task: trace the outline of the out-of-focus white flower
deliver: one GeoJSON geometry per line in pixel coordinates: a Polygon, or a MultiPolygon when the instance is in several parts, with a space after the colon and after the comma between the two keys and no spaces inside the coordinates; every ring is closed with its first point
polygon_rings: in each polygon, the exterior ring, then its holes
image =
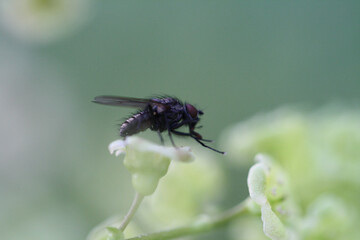
{"type": "Polygon", "coordinates": [[[178,148],[161,146],[137,137],[129,137],[124,140],[119,140],[112,142],[109,146],[109,150],[117,156],[125,152],[124,166],[132,173],[132,182],[133,186],[138,193],[144,196],[150,195],[154,192],[158,185],[159,179],[166,174],[171,160],[175,160],[185,162],[191,161],[194,157],[189,147],[184,147],[178,148]]]}
{"type": "Polygon", "coordinates": [[[85,23],[89,19],[91,11],[92,0],[2,0],[0,3],[0,20],[5,28],[14,35],[20,39],[25,41],[39,43],[45,43],[54,41],[69,34],[85,23]]]}
{"type": "MultiPolygon", "coordinates": [[[[244,122],[240,122],[234,126],[227,129],[222,136],[223,146],[227,152],[230,158],[233,158],[237,164],[244,165],[248,165],[258,152],[269,154],[278,161],[282,161],[283,158],[286,158],[285,165],[288,161],[288,157],[295,158],[301,155],[297,153],[302,151],[306,146],[308,122],[304,115],[290,108],[281,108],[275,111],[265,114],[259,114],[244,122]]],[[[304,158],[300,157],[302,163],[303,165],[304,158]]]]}
{"type": "Polygon", "coordinates": [[[307,208],[307,212],[305,217],[301,225],[303,234],[303,239],[308,240],[320,239],[324,239],[323,236],[327,236],[327,239],[358,239],[359,235],[352,231],[353,228],[357,228],[358,220],[354,211],[355,210],[340,198],[338,196],[330,194],[322,194],[307,208]]]}

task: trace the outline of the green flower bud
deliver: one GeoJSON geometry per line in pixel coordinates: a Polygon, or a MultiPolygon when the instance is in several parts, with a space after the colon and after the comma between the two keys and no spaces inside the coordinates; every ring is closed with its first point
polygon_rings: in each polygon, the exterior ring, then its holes
{"type": "Polygon", "coordinates": [[[193,155],[191,152],[190,148],[186,147],[179,148],[159,146],[143,139],[136,137],[129,137],[124,140],[119,140],[115,141],[109,145],[110,152],[118,156],[122,153],[125,153],[124,164],[132,175],[132,184],[136,191],[143,196],[151,195],[155,190],[161,177],[163,177],[167,172],[171,160],[175,160],[187,162],[193,159],[193,155]]]}

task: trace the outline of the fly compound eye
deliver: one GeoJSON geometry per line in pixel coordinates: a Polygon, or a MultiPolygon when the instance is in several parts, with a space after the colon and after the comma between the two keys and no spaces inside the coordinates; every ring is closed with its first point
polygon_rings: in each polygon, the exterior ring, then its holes
{"type": "Polygon", "coordinates": [[[185,104],[186,109],[187,113],[189,113],[192,118],[197,118],[198,112],[198,111],[193,105],[189,104],[185,104]]]}

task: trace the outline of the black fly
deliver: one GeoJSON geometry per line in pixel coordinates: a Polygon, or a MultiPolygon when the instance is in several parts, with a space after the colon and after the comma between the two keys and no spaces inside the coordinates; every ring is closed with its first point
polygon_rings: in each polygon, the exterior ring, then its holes
{"type": "Polygon", "coordinates": [[[211,142],[211,140],[203,139],[201,135],[195,131],[196,124],[199,122],[199,115],[203,115],[202,111],[198,110],[192,105],[188,103],[183,103],[178,99],[170,97],[163,97],[148,99],[144,99],[113,96],[99,96],[95,98],[93,102],[106,105],[139,108],[141,110],[121,124],[120,131],[120,136],[124,137],[136,134],[149,128],[153,131],[157,131],[162,143],[164,142],[160,132],[167,131],[173,146],[176,147],[172,137],[172,134],[191,137],[203,146],[219,153],[224,154],[224,152],[215,149],[203,143],[204,142],[211,142]],[[175,130],[181,127],[187,125],[189,128],[189,132],[182,132],[175,130]]]}

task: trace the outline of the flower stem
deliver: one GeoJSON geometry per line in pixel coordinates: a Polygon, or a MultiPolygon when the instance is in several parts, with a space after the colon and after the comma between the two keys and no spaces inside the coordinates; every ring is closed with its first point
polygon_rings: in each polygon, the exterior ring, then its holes
{"type": "Polygon", "coordinates": [[[119,230],[124,231],[127,226],[133,217],[139,206],[144,198],[145,197],[137,192],[136,193],[134,199],[130,208],[127,214],[123,220],[118,228],[119,230]]]}
{"type": "Polygon", "coordinates": [[[248,209],[247,208],[247,203],[250,199],[246,199],[236,206],[229,210],[217,216],[210,218],[206,220],[196,222],[190,225],[163,231],[154,233],[137,236],[132,238],[128,238],[127,240],[151,240],[160,239],[164,240],[193,235],[204,232],[209,231],[227,224],[233,220],[237,218],[246,214],[248,209]]]}

